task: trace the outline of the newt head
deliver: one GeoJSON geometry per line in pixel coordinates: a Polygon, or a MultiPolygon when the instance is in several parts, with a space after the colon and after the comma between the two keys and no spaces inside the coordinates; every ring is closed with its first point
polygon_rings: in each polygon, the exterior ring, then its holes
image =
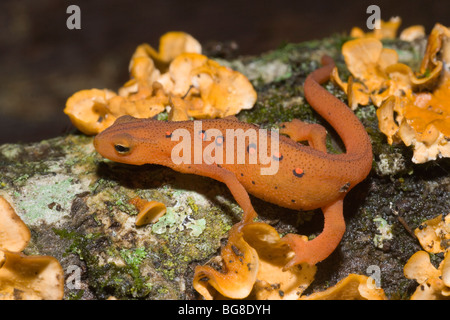
{"type": "Polygon", "coordinates": [[[139,119],[128,116],[122,116],[116,120],[114,124],[97,135],[94,139],[94,147],[103,157],[116,162],[138,165],[149,163],[149,157],[153,156],[158,157],[156,145],[159,143],[150,138],[145,128],[149,121],[155,121],[157,120],[139,119]]]}

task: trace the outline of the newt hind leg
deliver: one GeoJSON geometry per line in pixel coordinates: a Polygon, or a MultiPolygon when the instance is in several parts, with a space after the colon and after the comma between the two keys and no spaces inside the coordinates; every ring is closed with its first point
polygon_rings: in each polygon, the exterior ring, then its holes
{"type": "Polygon", "coordinates": [[[318,124],[312,124],[304,122],[298,119],[294,119],[290,122],[285,122],[280,124],[280,128],[279,133],[288,135],[292,140],[297,142],[304,141],[308,141],[309,146],[315,149],[320,151],[327,152],[326,143],[326,129],[322,126],[318,124]]]}
{"type": "Polygon", "coordinates": [[[292,250],[294,251],[295,255],[284,268],[287,269],[295,265],[302,263],[307,263],[311,265],[314,265],[328,257],[335,249],[338,245],[345,231],[345,223],[343,215],[343,199],[340,199],[335,202],[327,206],[322,208],[324,216],[324,228],[321,234],[312,240],[308,241],[304,241],[299,235],[293,234],[289,234],[283,237],[282,240],[289,245],[292,250]]]}

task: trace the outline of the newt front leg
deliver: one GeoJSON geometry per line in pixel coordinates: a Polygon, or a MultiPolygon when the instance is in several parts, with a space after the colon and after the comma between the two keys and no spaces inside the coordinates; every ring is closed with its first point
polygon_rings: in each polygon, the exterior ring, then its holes
{"type": "Polygon", "coordinates": [[[253,207],[248,193],[244,187],[236,177],[234,173],[214,165],[200,164],[193,164],[180,166],[174,165],[171,161],[164,164],[179,172],[198,175],[208,177],[221,182],[227,186],[236,201],[243,210],[243,216],[240,224],[244,224],[252,222],[257,216],[257,214],[253,207]]]}
{"type": "Polygon", "coordinates": [[[290,122],[281,123],[279,133],[288,135],[292,140],[297,142],[304,141],[308,141],[309,146],[315,149],[323,152],[327,152],[326,145],[326,129],[322,126],[318,124],[312,124],[304,122],[298,119],[294,119],[290,122]]]}

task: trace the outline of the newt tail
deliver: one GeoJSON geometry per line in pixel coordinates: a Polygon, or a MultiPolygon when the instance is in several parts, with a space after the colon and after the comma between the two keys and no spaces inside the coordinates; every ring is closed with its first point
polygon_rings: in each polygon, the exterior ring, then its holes
{"type": "MultiPolygon", "coordinates": [[[[323,55],[322,60],[323,66],[307,76],[304,85],[305,97],[314,110],[330,123],[342,140],[346,149],[345,153],[338,155],[329,155],[330,159],[347,162],[348,166],[340,167],[343,175],[356,178],[342,186],[339,196],[333,201],[322,207],[324,218],[324,228],[321,234],[311,241],[305,242],[300,236],[293,234],[286,235],[283,239],[294,251],[296,255],[285,267],[285,269],[304,262],[313,265],[323,260],[333,252],[339,243],[345,231],[345,223],[343,215],[343,200],[348,191],[358,183],[365,179],[370,172],[373,158],[371,141],[364,127],[354,114],[349,107],[326,90],[321,85],[329,80],[332,71],[335,65],[331,57],[323,55]]],[[[322,148],[315,149],[326,149],[324,138],[323,139],[322,148]]],[[[295,140],[301,141],[301,137],[295,140]]]]}

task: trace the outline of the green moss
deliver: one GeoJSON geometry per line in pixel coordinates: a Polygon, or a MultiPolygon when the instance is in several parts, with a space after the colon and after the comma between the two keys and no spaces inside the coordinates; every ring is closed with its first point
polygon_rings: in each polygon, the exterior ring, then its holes
{"type": "Polygon", "coordinates": [[[147,255],[145,248],[137,248],[132,250],[126,249],[122,249],[120,252],[121,257],[124,259],[128,267],[127,273],[132,276],[133,280],[133,286],[130,290],[130,293],[134,296],[139,296],[146,295],[150,292],[152,288],[151,284],[147,282],[150,279],[141,275],[140,266],[146,257],[147,255]]]}
{"type": "Polygon", "coordinates": [[[56,235],[65,240],[69,240],[70,244],[65,251],[65,255],[72,253],[77,254],[81,260],[89,261],[90,262],[97,261],[96,257],[91,254],[86,248],[92,244],[91,243],[103,235],[99,234],[82,234],[74,231],[70,231],[63,229],[52,228],[52,230],[56,235]]]}
{"type": "Polygon", "coordinates": [[[145,248],[141,247],[142,248],[137,248],[133,250],[127,249],[123,249],[119,252],[121,256],[129,266],[134,269],[138,269],[140,265],[146,256],[147,254],[145,248]]]}
{"type": "Polygon", "coordinates": [[[185,273],[189,264],[194,261],[205,259],[217,250],[216,243],[224,236],[232,224],[220,217],[221,213],[216,209],[205,212],[199,207],[197,212],[205,218],[187,219],[184,211],[177,212],[175,208],[168,208],[168,214],[171,216],[159,226],[165,228],[158,236],[160,245],[156,250],[155,255],[158,259],[154,263],[158,265],[157,270],[163,274],[165,279],[172,281],[181,274],[185,273]]]}
{"type": "Polygon", "coordinates": [[[92,194],[96,194],[100,191],[106,188],[113,188],[117,186],[118,186],[118,182],[110,179],[98,178],[94,183],[89,186],[90,191],[92,194]]]}
{"type": "MultiPolygon", "coordinates": [[[[111,257],[120,256],[125,262],[126,266],[120,266],[115,263],[99,264],[99,259],[97,251],[91,249],[96,246],[95,242],[105,236],[101,234],[82,234],[72,231],[52,229],[62,239],[69,240],[70,244],[66,250],[66,254],[77,254],[81,260],[85,262],[89,270],[90,285],[95,288],[100,298],[106,298],[112,295],[118,297],[127,297],[141,298],[145,297],[152,292],[152,285],[148,282],[149,278],[141,275],[140,267],[147,255],[146,248],[126,249],[122,249],[117,253],[116,247],[110,247],[105,250],[111,257]]],[[[71,292],[72,295],[76,295],[80,292],[71,292]]]]}
{"type": "Polygon", "coordinates": [[[252,110],[245,110],[239,113],[240,120],[252,123],[260,124],[264,128],[273,128],[277,123],[288,122],[295,118],[301,119],[305,121],[318,122],[314,117],[312,109],[301,99],[296,99],[289,95],[281,94],[274,94],[261,101],[258,101],[252,110]]]}
{"type": "Polygon", "coordinates": [[[75,290],[70,292],[66,295],[66,299],[69,300],[80,300],[85,292],[84,290],[75,290]]]}
{"type": "Polygon", "coordinates": [[[157,120],[162,121],[167,121],[168,119],[168,114],[165,110],[164,112],[158,114],[157,116],[157,120]]]}
{"type": "Polygon", "coordinates": [[[187,199],[187,203],[189,207],[190,207],[194,214],[197,214],[199,209],[198,205],[196,204],[194,199],[192,197],[188,197],[187,199]]]}
{"type": "Polygon", "coordinates": [[[360,107],[355,110],[355,115],[362,121],[367,120],[365,121],[371,122],[375,122],[377,121],[376,108],[374,105],[370,105],[366,106],[360,107]]]}

